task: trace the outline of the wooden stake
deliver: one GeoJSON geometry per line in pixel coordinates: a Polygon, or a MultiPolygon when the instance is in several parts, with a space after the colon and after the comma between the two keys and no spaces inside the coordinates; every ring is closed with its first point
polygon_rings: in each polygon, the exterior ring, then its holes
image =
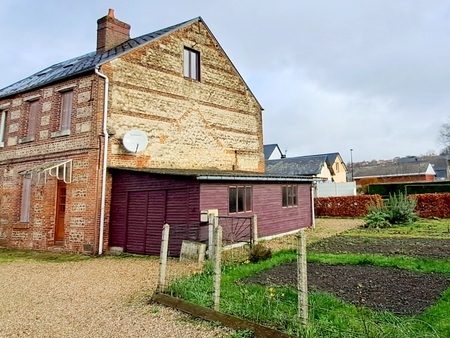
{"type": "Polygon", "coordinates": [[[170,225],[165,223],[163,227],[162,238],[160,256],[160,266],[159,279],[158,286],[157,288],[158,292],[163,292],[165,284],[165,281],[167,266],[168,249],[169,239],[170,225]]]}
{"type": "Polygon", "coordinates": [[[214,260],[214,310],[219,312],[220,308],[220,294],[221,272],[221,260],[222,238],[222,227],[215,223],[214,232],[215,233],[214,240],[214,253],[215,251],[214,260]]]}
{"type": "Polygon", "coordinates": [[[306,243],[306,236],[302,228],[297,236],[297,254],[297,279],[298,301],[298,315],[301,321],[302,325],[306,326],[308,323],[308,298],[307,275],[307,266],[306,243]]]}

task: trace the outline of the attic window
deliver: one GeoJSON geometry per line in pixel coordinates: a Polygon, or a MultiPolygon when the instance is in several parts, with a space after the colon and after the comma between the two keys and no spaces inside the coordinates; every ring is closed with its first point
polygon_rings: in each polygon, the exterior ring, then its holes
{"type": "Polygon", "coordinates": [[[200,81],[200,54],[199,52],[189,48],[184,47],[184,76],[191,79],[195,80],[200,81]]]}

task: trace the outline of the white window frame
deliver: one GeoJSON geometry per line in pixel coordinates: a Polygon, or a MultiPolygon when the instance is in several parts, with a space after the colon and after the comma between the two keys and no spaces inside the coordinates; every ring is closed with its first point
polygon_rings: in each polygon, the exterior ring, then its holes
{"type": "Polygon", "coordinates": [[[6,110],[2,110],[1,112],[0,125],[0,147],[4,147],[6,134],[6,124],[7,112],[6,110]]]}
{"type": "Polygon", "coordinates": [[[184,76],[187,78],[194,79],[192,80],[200,81],[200,52],[192,49],[190,48],[185,47],[184,50],[184,76]]]}

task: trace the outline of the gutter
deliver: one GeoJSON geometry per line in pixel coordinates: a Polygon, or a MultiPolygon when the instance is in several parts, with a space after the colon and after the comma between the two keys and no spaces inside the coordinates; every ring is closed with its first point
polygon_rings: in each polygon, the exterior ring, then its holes
{"type": "Polygon", "coordinates": [[[99,76],[105,80],[104,94],[103,117],[104,150],[102,173],[101,198],[100,222],[98,256],[103,253],[103,235],[104,231],[105,211],[106,189],[107,162],[108,150],[108,145],[109,135],[107,131],[107,123],[108,103],[109,81],[107,76],[99,72],[99,67],[95,67],[95,73],[99,76]]]}
{"type": "Polygon", "coordinates": [[[205,175],[203,176],[198,176],[196,180],[215,181],[256,181],[279,182],[290,182],[294,181],[299,182],[312,182],[316,181],[318,180],[309,178],[291,177],[275,177],[253,176],[223,176],[205,175]]]}

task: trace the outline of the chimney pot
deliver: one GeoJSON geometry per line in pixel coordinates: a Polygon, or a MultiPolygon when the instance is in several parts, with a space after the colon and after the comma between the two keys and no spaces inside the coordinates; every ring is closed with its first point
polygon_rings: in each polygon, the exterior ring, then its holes
{"type": "Polygon", "coordinates": [[[115,18],[114,13],[114,9],[109,9],[108,12],[108,17],[115,18]]]}

